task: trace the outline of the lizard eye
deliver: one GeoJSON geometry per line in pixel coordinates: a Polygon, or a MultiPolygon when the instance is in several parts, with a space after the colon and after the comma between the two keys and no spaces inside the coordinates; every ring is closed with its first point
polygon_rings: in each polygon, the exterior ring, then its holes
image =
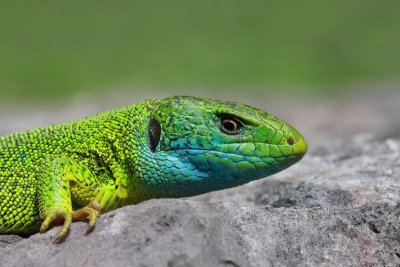
{"type": "Polygon", "coordinates": [[[150,150],[153,152],[155,152],[158,145],[160,141],[161,131],[161,127],[159,123],[159,122],[154,119],[152,119],[149,124],[148,137],[150,150]]]}
{"type": "Polygon", "coordinates": [[[243,124],[237,119],[232,116],[228,115],[222,115],[220,119],[220,127],[221,131],[227,134],[232,135],[238,134],[241,128],[242,129],[243,128],[243,124]]]}

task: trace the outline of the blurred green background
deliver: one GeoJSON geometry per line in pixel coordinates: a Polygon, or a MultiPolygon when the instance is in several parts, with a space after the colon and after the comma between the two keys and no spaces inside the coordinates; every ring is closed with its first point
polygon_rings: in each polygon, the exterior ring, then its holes
{"type": "Polygon", "coordinates": [[[337,1],[251,1],[235,0],[223,1],[207,0],[199,1],[148,1],[3,1],[0,5],[0,103],[47,101],[61,102],[79,92],[91,94],[125,90],[145,97],[150,92],[163,91],[163,95],[173,93],[213,96],[215,91],[269,96],[273,93],[322,94],[348,90],[352,88],[364,89],[365,85],[387,83],[398,84],[400,71],[400,1],[373,1],[369,0],[337,1]]]}

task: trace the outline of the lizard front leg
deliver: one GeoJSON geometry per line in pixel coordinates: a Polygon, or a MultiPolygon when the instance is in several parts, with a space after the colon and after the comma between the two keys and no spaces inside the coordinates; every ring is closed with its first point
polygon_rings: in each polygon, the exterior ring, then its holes
{"type": "Polygon", "coordinates": [[[108,191],[107,188],[112,188],[102,186],[88,169],[78,164],[75,160],[63,157],[51,160],[44,163],[39,174],[38,181],[38,200],[40,216],[43,222],[39,231],[43,233],[52,225],[56,225],[63,224],[54,242],[58,243],[66,236],[73,221],[78,221],[89,220],[89,225],[87,233],[91,231],[94,227],[96,220],[100,213],[100,204],[94,199],[97,194],[102,191],[108,191]],[[72,199],[76,205],[84,206],[77,210],[73,211],[72,206],[72,199]]]}

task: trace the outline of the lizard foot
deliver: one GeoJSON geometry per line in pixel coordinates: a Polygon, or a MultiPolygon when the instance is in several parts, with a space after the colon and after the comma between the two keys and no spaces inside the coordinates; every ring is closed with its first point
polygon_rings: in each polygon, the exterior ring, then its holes
{"type": "Polygon", "coordinates": [[[48,230],[50,226],[55,225],[62,225],[61,229],[57,234],[57,236],[53,243],[59,243],[64,240],[68,232],[72,222],[83,221],[89,220],[87,229],[85,235],[90,233],[94,229],[97,218],[100,216],[100,204],[95,200],[86,206],[78,210],[74,211],[59,211],[59,210],[49,213],[43,222],[40,228],[40,233],[44,233],[48,230]]]}

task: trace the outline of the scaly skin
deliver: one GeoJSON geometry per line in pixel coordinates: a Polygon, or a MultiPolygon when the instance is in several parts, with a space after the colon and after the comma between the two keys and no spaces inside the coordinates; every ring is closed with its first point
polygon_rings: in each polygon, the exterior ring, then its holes
{"type": "Polygon", "coordinates": [[[63,224],[56,241],[65,237],[72,221],[89,220],[89,231],[93,228],[100,211],[106,212],[128,204],[135,204],[147,199],[168,197],[184,197],[236,186],[279,172],[300,160],[307,150],[307,145],[303,138],[294,128],[261,110],[237,103],[190,97],[169,97],[171,98],[142,101],[136,105],[102,113],[73,122],[12,134],[0,138],[0,233],[29,234],[46,231],[50,225],[63,224]]]}

